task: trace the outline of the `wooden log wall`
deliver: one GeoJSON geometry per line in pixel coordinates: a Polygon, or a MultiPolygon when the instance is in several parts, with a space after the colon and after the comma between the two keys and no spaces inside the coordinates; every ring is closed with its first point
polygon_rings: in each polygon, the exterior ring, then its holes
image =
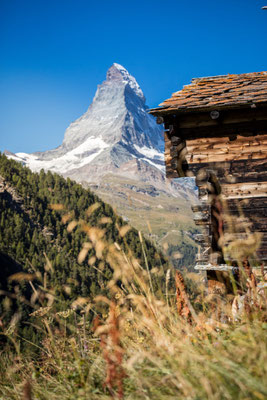
{"type": "Polygon", "coordinates": [[[198,115],[168,116],[164,118],[165,126],[165,152],[166,174],[168,178],[176,178],[186,176],[196,176],[199,190],[200,205],[193,207],[195,214],[195,223],[203,227],[203,233],[196,238],[200,244],[201,250],[198,255],[198,263],[208,263],[211,259],[214,251],[212,243],[213,229],[211,206],[209,199],[214,198],[215,183],[209,177],[214,176],[219,181],[221,189],[220,197],[225,205],[224,214],[224,227],[226,235],[231,233],[233,240],[243,239],[247,241],[252,232],[262,245],[257,249],[257,259],[267,262],[267,113],[266,108],[258,110],[237,110],[225,113],[219,121],[212,121],[208,114],[198,115]],[[230,232],[229,215],[235,226],[235,231],[230,232]]]}

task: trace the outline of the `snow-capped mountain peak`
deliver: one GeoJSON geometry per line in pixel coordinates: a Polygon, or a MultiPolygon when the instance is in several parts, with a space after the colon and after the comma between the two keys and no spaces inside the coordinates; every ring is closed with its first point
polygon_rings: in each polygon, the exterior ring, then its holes
{"type": "MultiPolygon", "coordinates": [[[[21,157],[21,161],[35,171],[42,169],[50,170],[83,182],[99,181],[102,176],[108,173],[124,174],[129,172],[135,175],[146,169],[146,175],[162,176],[158,179],[164,179],[163,130],[161,126],[157,125],[153,117],[148,114],[143,93],[135,78],[120,64],[114,63],[107,72],[106,80],[98,87],[92,103],[84,114],[67,128],[62,145],[53,150],[31,154],[17,153],[16,159],[21,157]]],[[[145,179],[143,172],[141,179],[145,179]]]]}
{"type": "Polygon", "coordinates": [[[128,84],[138,97],[140,97],[145,103],[145,97],[142,91],[135,78],[121,65],[117,63],[113,63],[113,65],[111,66],[107,72],[106,78],[107,82],[112,81],[116,81],[116,80],[124,82],[126,84],[128,84]]]}

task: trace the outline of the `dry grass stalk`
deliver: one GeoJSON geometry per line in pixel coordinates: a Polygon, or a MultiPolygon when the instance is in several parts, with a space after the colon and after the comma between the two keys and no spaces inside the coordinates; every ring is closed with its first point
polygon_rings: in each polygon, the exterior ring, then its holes
{"type": "Polygon", "coordinates": [[[23,388],[23,395],[22,400],[32,400],[32,389],[31,382],[28,380],[27,380],[24,385],[23,388]]]}
{"type": "Polygon", "coordinates": [[[188,301],[185,284],[184,281],[182,274],[178,271],[176,271],[175,276],[176,296],[176,302],[178,314],[182,317],[189,323],[193,322],[192,321],[191,317],[191,313],[188,306],[188,301]]]}
{"type": "Polygon", "coordinates": [[[96,335],[99,331],[100,337],[100,345],[102,349],[102,354],[104,359],[106,363],[106,378],[103,385],[105,387],[108,389],[112,397],[116,397],[119,399],[123,399],[123,380],[126,375],[122,366],[123,356],[123,349],[121,345],[120,338],[120,334],[119,319],[116,310],[116,305],[114,302],[110,302],[109,316],[104,326],[100,326],[99,317],[96,317],[94,321],[94,328],[96,335]]]}
{"type": "Polygon", "coordinates": [[[257,284],[255,276],[252,271],[251,267],[247,259],[246,258],[243,262],[243,265],[244,271],[247,277],[247,285],[249,289],[255,290],[257,284]]]}

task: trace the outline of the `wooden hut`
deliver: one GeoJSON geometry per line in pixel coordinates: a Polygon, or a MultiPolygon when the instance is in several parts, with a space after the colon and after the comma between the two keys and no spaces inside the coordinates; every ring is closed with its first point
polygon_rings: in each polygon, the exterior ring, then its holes
{"type": "Polygon", "coordinates": [[[196,236],[199,246],[195,269],[207,271],[208,281],[224,280],[226,270],[240,273],[240,262],[243,266],[266,264],[267,258],[267,89],[267,72],[237,74],[192,79],[191,83],[160,104],[158,108],[153,109],[149,112],[157,117],[157,122],[165,125],[165,161],[167,178],[176,178],[195,175],[199,191],[199,204],[193,207],[195,223],[202,227],[202,233],[196,236]]]}

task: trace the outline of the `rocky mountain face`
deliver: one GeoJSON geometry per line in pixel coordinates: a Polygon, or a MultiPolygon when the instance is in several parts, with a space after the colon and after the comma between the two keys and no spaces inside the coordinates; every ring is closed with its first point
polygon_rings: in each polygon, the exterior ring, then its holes
{"type": "Polygon", "coordinates": [[[163,151],[164,147],[162,127],[157,125],[153,117],[147,113],[144,94],[133,76],[129,74],[127,70],[118,64],[113,64],[108,70],[106,80],[98,87],[94,98],[86,113],[75,121],[67,128],[62,145],[53,150],[31,154],[19,153],[15,155],[33,170],[37,171],[41,169],[53,171],[72,178],[79,182],[99,182],[99,178],[109,172],[127,176],[132,175],[144,179],[149,179],[149,175],[156,180],[162,180],[164,173],[163,151]]]}
{"type": "MultiPolygon", "coordinates": [[[[165,179],[163,127],[156,124],[154,117],[147,113],[146,101],[143,93],[135,78],[121,65],[114,63],[107,72],[106,80],[98,87],[92,103],[84,114],[70,125],[65,133],[63,142],[58,148],[48,151],[31,154],[21,153],[13,154],[6,152],[8,157],[16,159],[29,167],[32,171],[50,170],[80,182],[86,187],[91,187],[103,200],[107,201],[134,226],[151,235],[151,227],[156,240],[165,238],[167,233],[171,230],[174,244],[182,229],[186,232],[194,230],[190,204],[196,200],[193,180],[183,180],[171,181],[165,179]],[[178,208],[183,215],[178,215],[178,208]]],[[[191,234],[189,234],[190,240],[190,246],[192,246],[191,234]]]]}

